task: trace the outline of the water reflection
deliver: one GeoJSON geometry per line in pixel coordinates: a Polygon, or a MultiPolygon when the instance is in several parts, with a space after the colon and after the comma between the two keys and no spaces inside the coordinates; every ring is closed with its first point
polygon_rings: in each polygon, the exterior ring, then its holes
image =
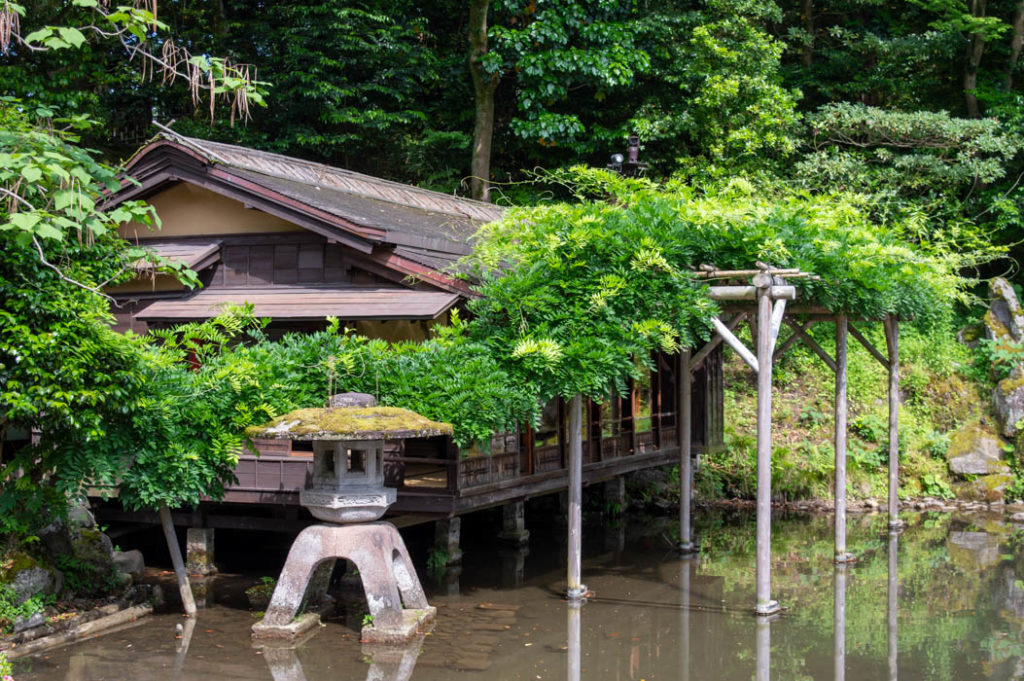
{"type": "Polygon", "coordinates": [[[899,533],[891,530],[888,535],[887,610],[888,658],[889,681],[897,681],[898,677],[898,596],[899,586],[897,569],[898,565],[898,551],[899,533]]]}
{"type": "MultiPolygon", "coordinates": [[[[422,648],[424,636],[420,635],[408,643],[400,645],[374,644],[363,644],[361,651],[364,662],[369,664],[366,674],[366,681],[408,681],[412,675],[422,648]]],[[[317,632],[312,632],[300,641],[273,643],[264,641],[253,645],[260,648],[274,681],[308,681],[297,652],[303,645],[312,644],[317,632]]]]}
{"type": "Polygon", "coordinates": [[[845,564],[836,564],[834,568],[834,606],[833,613],[834,647],[833,653],[834,663],[834,681],[844,681],[845,677],[846,649],[846,594],[847,568],[845,564]]]}
{"type": "Polygon", "coordinates": [[[441,606],[433,634],[402,652],[364,650],[358,640],[363,611],[345,605],[314,638],[285,649],[253,649],[247,632],[253,618],[238,598],[255,577],[234,587],[228,578],[216,583],[217,602],[191,621],[176,614],[152,617],[133,628],[28,659],[15,659],[17,681],[95,681],[119,678],[163,678],[179,681],[222,681],[227,678],[323,681],[342,679],[453,681],[486,678],[554,681],[667,679],[741,681],[777,679],[882,679],[910,681],[1008,681],[1024,677],[1024,534],[999,516],[910,516],[904,534],[887,534],[885,516],[851,521],[849,542],[861,559],[851,566],[834,566],[829,518],[781,519],[777,526],[773,584],[790,609],[775,621],[754,617],[749,606],[755,586],[751,563],[755,538],[752,524],[727,516],[701,528],[703,551],[699,557],[681,559],[670,549],[661,529],[642,536],[633,524],[627,527],[625,551],[616,550],[621,537],[615,527],[611,540],[595,531],[585,554],[584,575],[598,596],[581,609],[570,609],[556,594],[565,574],[539,530],[530,554],[467,551],[462,574],[438,575],[431,601],[441,606]]]}
{"type": "Polygon", "coordinates": [[[567,607],[567,629],[568,647],[567,676],[568,681],[580,681],[581,675],[581,656],[582,652],[581,641],[581,630],[582,604],[578,602],[568,602],[567,607]]]}

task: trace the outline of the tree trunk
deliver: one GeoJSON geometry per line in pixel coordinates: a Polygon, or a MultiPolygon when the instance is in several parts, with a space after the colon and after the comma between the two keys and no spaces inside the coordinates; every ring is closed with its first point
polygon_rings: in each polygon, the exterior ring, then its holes
{"type": "MultiPolygon", "coordinates": [[[[980,117],[980,109],[976,95],[977,81],[977,76],[982,56],[985,46],[985,39],[983,34],[975,33],[970,36],[967,58],[967,62],[964,73],[963,86],[968,117],[975,118],[980,117]]],[[[971,0],[970,5],[971,14],[976,17],[981,17],[985,15],[986,5],[986,0],[971,0]]]]}
{"type": "Polygon", "coordinates": [[[807,32],[809,37],[807,42],[802,49],[802,62],[805,67],[812,66],[815,31],[814,9],[813,0],[801,0],[801,5],[805,31],[807,32]]]}
{"type": "Polygon", "coordinates": [[[193,616],[196,612],[196,607],[178,541],[176,536],[170,511],[167,506],[161,506],[159,513],[160,520],[168,547],[176,577],[182,601],[186,615],[193,616]]]}
{"type": "Polygon", "coordinates": [[[1011,90],[1013,86],[1013,76],[1018,64],[1021,52],[1024,45],[1024,0],[1016,4],[1013,16],[1012,25],[1011,50],[1007,66],[1007,70],[1004,83],[1007,91],[1011,90]]]}
{"type": "Polygon", "coordinates": [[[498,81],[498,75],[485,72],[481,61],[488,51],[487,18],[490,0],[471,0],[469,18],[469,64],[474,87],[475,115],[471,169],[471,192],[473,199],[490,202],[489,187],[490,160],[494,127],[494,96],[498,81]]]}

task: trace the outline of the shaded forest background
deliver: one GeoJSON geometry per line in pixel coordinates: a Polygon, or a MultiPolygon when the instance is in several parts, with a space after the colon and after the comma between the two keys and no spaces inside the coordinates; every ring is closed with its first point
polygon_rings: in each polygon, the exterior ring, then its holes
{"type": "MultiPolygon", "coordinates": [[[[470,194],[469,177],[487,176],[497,202],[532,202],[538,196],[521,181],[531,169],[582,163],[602,167],[632,132],[640,136],[648,175],[657,179],[674,175],[700,182],[743,175],[818,190],[855,190],[873,196],[881,218],[921,213],[922,231],[963,248],[1014,247],[1020,222],[1020,135],[1024,128],[1019,54],[1024,43],[1024,2],[1001,0],[881,2],[874,0],[708,0],[704,2],[595,0],[439,1],[370,0],[307,3],[185,0],[159,3],[159,18],[170,25],[172,38],[196,54],[216,54],[257,66],[259,79],[272,84],[268,103],[245,126],[222,115],[214,123],[184,88],[169,88],[123,57],[123,50],[88,45],[81,49],[0,56],[0,92],[46,107],[90,114],[102,123],[84,140],[116,160],[130,153],[155,131],[149,121],[170,122],[183,133],[285,153],[432,188],[470,194]],[[483,166],[472,164],[481,140],[494,143],[483,166]]],[[[33,25],[74,23],[76,8],[53,2],[28,2],[33,25]]]]}

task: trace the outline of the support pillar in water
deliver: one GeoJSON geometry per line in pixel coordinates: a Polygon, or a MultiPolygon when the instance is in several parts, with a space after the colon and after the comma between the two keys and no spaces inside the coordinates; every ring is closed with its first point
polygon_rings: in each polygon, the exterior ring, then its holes
{"type": "Polygon", "coordinates": [[[525,528],[525,501],[520,500],[507,503],[502,507],[502,529],[498,536],[503,541],[513,545],[520,546],[528,544],[530,535],[529,531],[525,528]]]}
{"type": "Polygon", "coordinates": [[[691,352],[689,348],[681,350],[679,377],[679,435],[680,457],[679,474],[680,494],[680,538],[677,548],[682,554],[694,553],[699,550],[693,539],[691,514],[692,510],[692,485],[693,481],[692,460],[692,389],[691,352]]]}
{"type": "Polygon", "coordinates": [[[771,581],[770,577],[771,563],[771,469],[772,447],[772,389],[773,345],[771,336],[772,316],[771,275],[764,273],[761,281],[754,279],[758,287],[757,360],[757,468],[756,537],[756,609],[757,615],[771,615],[781,610],[778,602],[771,599],[771,581]]]}
{"type": "Polygon", "coordinates": [[[208,575],[216,573],[217,569],[214,563],[215,530],[211,528],[188,528],[186,535],[186,569],[191,574],[208,575]]]}
{"type": "Polygon", "coordinates": [[[446,565],[456,565],[461,563],[463,555],[460,545],[461,533],[461,518],[457,517],[443,518],[435,521],[435,536],[434,547],[437,552],[443,553],[446,557],[446,565]]]}
{"type": "Polygon", "coordinates": [[[626,496],[625,479],[622,477],[617,477],[603,482],[603,504],[606,514],[610,516],[616,516],[621,514],[626,508],[626,496]]]}

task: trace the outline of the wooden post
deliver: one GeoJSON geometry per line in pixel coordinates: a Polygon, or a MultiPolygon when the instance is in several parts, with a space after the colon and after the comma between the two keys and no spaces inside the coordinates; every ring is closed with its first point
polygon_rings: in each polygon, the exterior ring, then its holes
{"type": "Polygon", "coordinates": [[[568,582],[567,595],[570,601],[582,599],[588,591],[581,581],[582,524],[581,519],[582,487],[582,449],[581,434],[582,412],[582,397],[577,394],[571,400],[569,406],[569,430],[568,473],[569,495],[568,524],[569,528],[568,547],[568,582]]]}
{"type": "Polygon", "coordinates": [[[836,331],[834,427],[835,469],[834,481],[835,517],[835,539],[834,554],[836,563],[844,563],[852,560],[852,555],[846,551],[846,498],[847,430],[847,344],[848,318],[842,314],[836,317],[836,331]]]}
{"type": "Polygon", "coordinates": [[[834,681],[845,681],[845,631],[846,609],[846,566],[838,563],[834,569],[834,681]]]}
{"type": "Polygon", "coordinates": [[[898,433],[899,387],[898,321],[894,316],[887,315],[884,322],[889,364],[889,466],[888,511],[890,528],[898,528],[902,526],[899,516],[898,504],[899,444],[898,433]]]}
{"type": "Polygon", "coordinates": [[[168,547],[185,612],[190,617],[196,614],[196,606],[185,568],[180,548],[175,532],[169,508],[165,504],[159,508],[159,515],[162,527],[168,547]]]}
{"type": "Polygon", "coordinates": [[[898,681],[898,574],[897,570],[898,562],[898,532],[890,531],[888,535],[888,588],[887,611],[888,659],[889,677],[890,681],[898,681]]]}
{"type": "Polygon", "coordinates": [[[759,290],[757,334],[757,461],[756,600],[756,614],[761,615],[770,615],[780,610],[779,604],[770,597],[771,541],[771,469],[772,447],[771,435],[772,373],[771,318],[772,314],[771,279],[769,274],[759,290]]]}
{"type": "Polygon", "coordinates": [[[678,550],[684,553],[691,553],[696,551],[692,536],[692,522],[691,518],[692,498],[692,379],[690,361],[692,352],[688,347],[680,352],[678,424],[679,422],[678,436],[680,455],[680,540],[677,546],[678,550]]]}

